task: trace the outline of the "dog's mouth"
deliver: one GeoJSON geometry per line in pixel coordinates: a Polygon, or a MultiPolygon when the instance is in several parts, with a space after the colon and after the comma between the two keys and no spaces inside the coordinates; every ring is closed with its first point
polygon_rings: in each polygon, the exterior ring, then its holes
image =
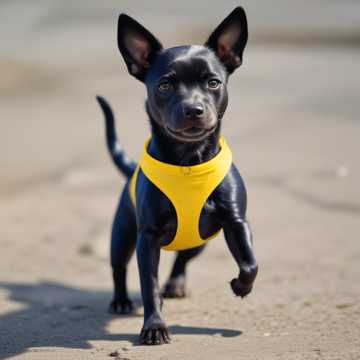
{"type": "Polygon", "coordinates": [[[195,127],[191,127],[184,130],[178,131],[172,129],[168,127],[166,127],[167,132],[173,137],[181,141],[186,142],[193,142],[200,141],[204,139],[214,131],[216,127],[216,125],[208,129],[201,128],[195,127]]]}

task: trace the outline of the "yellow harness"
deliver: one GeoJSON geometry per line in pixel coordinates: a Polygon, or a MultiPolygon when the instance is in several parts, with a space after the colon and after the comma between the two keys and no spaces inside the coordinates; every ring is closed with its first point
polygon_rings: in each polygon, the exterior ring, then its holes
{"type": "Polygon", "coordinates": [[[130,184],[130,193],[132,201],[136,206],[136,185],[138,173],[140,167],[144,174],[160,191],[166,195],[173,205],[176,211],[177,217],[177,229],[175,237],[170,244],[161,247],[166,250],[184,250],[202,245],[204,242],[213,238],[219,233],[217,232],[206,239],[202,239],[199,232],[199,221],[202,209],[206,201],[213,191],[221,182],[228,172],[232,163],[232,153],[222,136],[219,141],[220,146],[220,150],[216,156],[207,162],[192,166],[181,166],[168,164],[160,161],[152,157],[147,151],[149,139],[145,144],[141,160],[132,177],[130,184]]]}

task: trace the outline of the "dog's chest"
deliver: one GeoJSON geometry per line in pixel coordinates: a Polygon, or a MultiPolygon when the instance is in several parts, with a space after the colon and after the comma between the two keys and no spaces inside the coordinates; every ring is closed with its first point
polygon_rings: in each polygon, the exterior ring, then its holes
{"type": "MultiPolygon", "coordinates": [[[[174,207],[170,201],[166,198],[163,198],[161,202],[163,205],[160,207],[156,222],[158,226],[156,226],[159,230],[159,238],[161,246],[168,246],[173,240],[175,238],[178,226],[178,218],[174,207]]],[[[221,230],[221,225],[214,201],[210,198],[205,203],[201,211],[200,217],[198,219],[198,232],[201,238],[204,239],[204,243],[215,234],[221,230]]],[[[193,213],[190,206],[186,210],[191,214],[193,213]]],[[[193,214],[195,218],[197,214],[193,214]]]]}
{"type": "Polygon", "coordinates": [[[219,141],[220,151],[211,160],[196,165],[188,166],[172,165],[153,158],[147,151],[147,145],[145,145],[143,155],[131,180],[130,187],[131,197],[138,215],[139,226],[143,227],[147,224],[165,237],[162,248],[166,250],[183,250],[203,245],[206,241],[211,239],[220,228],[216,220],[216,209],[215,204],[211,196],[228,172],[232,163],[232,154],[222,136],[219,141]]]}

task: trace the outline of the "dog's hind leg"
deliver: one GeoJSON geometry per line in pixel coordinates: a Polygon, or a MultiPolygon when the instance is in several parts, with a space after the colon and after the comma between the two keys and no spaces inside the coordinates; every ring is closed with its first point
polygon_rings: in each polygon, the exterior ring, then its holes
{"type": "Polygon", "coordinates": [[[162,294],[164,298],[182,298],[186,296],[186,267],[189,261],[201,253],[205,247],[204,245],[198,247],[186,250],[179,251],[176,256],[176,257],[170,276],[163,289],[162,294]]]}
{"type": "Polygon", "coordinates": [[[116,212],[113,224],[111,239],[111,262],[114,285],[114,297],[110,305],[109,310],[110,313],[119,314],[128,314],[133,312],[133,305],[128,295],[126,283],[127,267],[129,261],[134,251],[136,243],[136,221],[134,209],[129,195],[128,186],[127,184],[122,194],[118,208],[116,212]]]}

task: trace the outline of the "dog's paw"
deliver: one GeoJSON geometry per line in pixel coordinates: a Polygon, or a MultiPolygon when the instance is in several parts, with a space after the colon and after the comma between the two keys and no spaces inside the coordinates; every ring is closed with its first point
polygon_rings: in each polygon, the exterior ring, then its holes
{"type": "Polygon", "coordinates": [[[242,298],[249,294],[253,288],[253,284],[258,272],[258,266],[255,262],[255,264],[245,266],[245,265],[241,267],[239,276],[231,281],[231,286],[232,290],[236,296],[241,296],[242,298]]]}
{"type": "Polygon", "coordinates": [[[161,319],[157,318],[149,318],[145,323],[142,329],[140,334],[139,341],[141,345],[159,345],[168,343],[171,341],[169,331],[165,324],[161,319]]]}
{"type": "Polygon", "coordinates": [[[230,283],[232,290],[236,296],[241,296],[242,298],[246,296],[251,292],[253,285],[253,283],[249,283],[245,284],[238,278],[234,279],[230,283]]]}
{"type": "Polygon", "coordinates": [[[114,300],[110,303],[109,308],[109,313],[114,314],[118,314],[125,315],[134,313],[134,308],[132,302],[129,300],[120,301],[118,300],[114,300]]]}
{"type": "Polygon", "coordinates": [[[168,281],[165,285],[162,291],[162,296],[165,298],[182,298],[186,297],[187,293],[186,292],[185,281],[185,277],[183,276],[178,276],[180,277],[169,279],[168,281]]]}

